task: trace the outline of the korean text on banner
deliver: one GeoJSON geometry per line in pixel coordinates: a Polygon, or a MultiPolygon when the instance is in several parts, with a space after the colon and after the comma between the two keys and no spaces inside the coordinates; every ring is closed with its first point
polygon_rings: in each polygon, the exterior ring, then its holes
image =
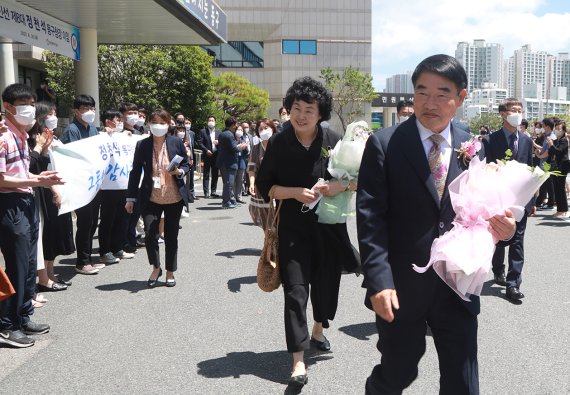
{"type": "Polygon", "coordinates": [[[89,203],[96,195],[99,190],[120,190],[127,189],[129,174],[132,168],[133,157],[137,141],[147,136],[133,135],[129,136],[125,134],[115,133],[111,136],[105,133],[96,136],[84,139],[54,148],[50,153],[51,165],[65,181],[65,185],[60,187],[62,200],[58,214],[68,213],[89,203]]]}

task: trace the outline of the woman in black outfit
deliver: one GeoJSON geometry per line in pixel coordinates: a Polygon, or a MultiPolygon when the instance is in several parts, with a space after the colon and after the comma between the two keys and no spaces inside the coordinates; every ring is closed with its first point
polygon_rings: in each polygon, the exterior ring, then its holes
{"type": "MultiPolygon", "coordinates": [[[[38,291],[43,292],[63,291],[72,283],[55,275],[54,270],[54,261],[57,256],[72,254],[75,250],[71,213],[58,215],[61,198],[58,192],[58,185],[50,188],[34,188],[35,199],[39,208],[41,223],[41,242],[37,245],[43,249],[38,252],[38,258],[43,258],[43,262],[37,263],[45,268],[38,270],[38,291]]],[[[49,102],[40,102],[35,104],[36,110],[36,122],[30,131],[28,143],[31,150],[30,157],[30,173],[37,174],[47,170],[50,163],[49,149],[61,142],[52,134],[57,126],[56,108],[54,104],[49,102]]]]}
{"type": "Polygon", "coordinates": [[[308,76],[295,81],[287,92],[284,105],[290,114],[290,124],[285,125],[282,131],[271,138],[256,178],[256,187],[265,200],[269,201],[270,189],[273,197],[282,201],[279,228],[279,255],[285,299],[285,331],[288,351],[293,354],[293,365],[290,385],[301,386],[307,383],[307,375],[303,355],[312,342],[321,351],[330,351],[330,344],[323,333],[323,328],[329,328],[329,320],[333,319],[336,312],[341,274],[343,270],[354,272],[359,270],[359,259],[351,245],[345,224],[326,225],[318,223],[314,207],[308,211],[307,206],[318,198],[317,191],[326,196],[333,196],[349,188],[356,189],[355,185],[347,186],[338,181],[332,181],[320,187],[312,189],[319,179],[332,179],[327,171],[328,155],[322,151],[332,148],[341,137],[330,129],[324,130],[320,127],[320,122],[330,119],[332,104],[332,96],[321,84],[308,76]],[[314,322],[310,338],[305,314],[310,291],[314,322]]]}
{"type": "Polygon", "coordinates": [[[557,125],[554,131],[556,135],[556,140],[552,140],[551,138],[547,138],[548,147],[548,151],[550,158],[551,170],[561,172],[563,176],[551,176],[557,208],[557,212],[553,215],[556,217],[567,217],[568,206],[566,192],[566,176],[569,170],[568,155],[568,150],[569,144],[566,132],[566,126],[563,122],[560,126],[557,125]]]}
{"type": "Polygon", "coordinates": [[[177,268],[177,259],[179,223],[183,207],[188,205],[189,194],[184,182],[184,176],[189,170],[185,147],[181,139],[176,136],[167,135],[171,118],[170,114],[164,110],[154,110],[150,117],[150,125],[151,137],[140,140],[136,146],[133,161],[133,167],[129,176],[126,209],[128,213],[132,213],[134,202],[138,200],[144,222],[145,232],[145,245],[149,261],[153,269],[148,281],[148,286],[153,289],[162,273],[159,250],[159,223],[163,212],[164,218],[166,286],[171,287],[177,285],[173,275],[177,268]],[[182,158],[179,165],[168,171],[167,167],[177,154],[182,158]],[[139,191],[139,182],[144,169],[144,175],[139,191]]]}

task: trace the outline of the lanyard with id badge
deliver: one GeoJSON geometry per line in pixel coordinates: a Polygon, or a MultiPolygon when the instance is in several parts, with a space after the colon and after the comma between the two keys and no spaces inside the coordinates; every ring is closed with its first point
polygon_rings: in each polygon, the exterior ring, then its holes
{"type": "Polygon", "coordinates": [[[156,152],[153,147],[153,153],[154,155],[157,168],[157,173],[158,175],[153,177],[153,186],[156,190],[161,188],[161,177],[163,160],[166,153],[166,140],[163,144],[162,149],[162,154],[160,158],[160,163],[157,152],[156,152]]]}

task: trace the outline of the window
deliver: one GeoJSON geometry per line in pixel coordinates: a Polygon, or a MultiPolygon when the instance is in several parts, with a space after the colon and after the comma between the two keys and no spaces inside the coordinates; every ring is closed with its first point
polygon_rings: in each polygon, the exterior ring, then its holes
{"type": "Polygon", "coordinates": [[[285,54],[317,55],[317,45],[315,40],[282,40],[282,53],[285,54]]]}
{"type": "Polygon", "coordinates": [[[264,57],[263,42],[251,42],[231,41],[226,44],[221,44],[206,46],[202,46],[203,51],[204,50],[210,55],[214,57],[213,63],[213,67],[218,68],[230,67],[231,68],[264,68],[264,57]]]}

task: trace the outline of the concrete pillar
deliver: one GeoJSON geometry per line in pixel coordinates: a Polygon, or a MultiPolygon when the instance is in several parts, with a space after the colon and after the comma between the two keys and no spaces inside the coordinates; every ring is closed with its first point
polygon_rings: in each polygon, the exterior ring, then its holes
{"type": "Polygon", "coordinates": [[[76,94],[87,94],[93,97],[96,103],[96,117],[94,125],[99,127],[99,100],[98,77],[97,39],[97,29],[92,29],[82,28],[80,31],[80,61],[75,61],[75,88],[76,94]]]}
{"type": "Polygon", "coordinates": [[[13,54],[13,48],[12,44],[9,43],[5,44],[0,44],[0,91],[3,91],[5,87],[16,82],[15,66],[13,54]]]}

